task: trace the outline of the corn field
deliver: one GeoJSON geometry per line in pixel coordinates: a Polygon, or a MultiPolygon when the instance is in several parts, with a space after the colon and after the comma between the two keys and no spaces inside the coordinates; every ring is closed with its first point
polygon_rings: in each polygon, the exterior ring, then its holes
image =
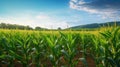
{"type": "Polygon", "coordinates": [[[100,31],[92,31],[92,33],[91,34],[88,30],[85,34],[85,31],[79,31],[75,32],[71,31],[57,31],[56,33],[51,31],[44,32],[38,31],[27,31],[9,30],[0,30],[0,67],[120,67],[120,28],[118,27],[115,28],[107,29],[100,31]]]}

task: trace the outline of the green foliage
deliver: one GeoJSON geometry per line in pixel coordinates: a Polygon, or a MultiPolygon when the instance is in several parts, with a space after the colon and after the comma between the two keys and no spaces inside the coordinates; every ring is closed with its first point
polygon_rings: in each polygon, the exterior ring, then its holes
{"type": "Polygon", "coordinates": [[[34,29],[28,26],[19,25],[15,24],[11,24],[1,23],[0,26],[1,29],[16,29],[27,30],[31,30],[34,29]]]}
{"type": "Polygon", "coordinates": [[[52,34],[46,33],[37,32],[31,31],[33,32],[24,31],[26,32],[18,31],[1,31],[0,34],[0,67],[2,67],[2,65],[6,65],[10,67],[13,67],[18,64],[22,65],[24,67],[33,67],[31,66],[38,67],[62,67],[60,66],[67,67],[75,67],[81,62],[85,67],[89,67],[88,57],[93,59],[92,60],[95,62],[96,67],[120,67],[120,29],[118,26],[117,28],[113,28],[109,30],[106,30],[99,33],[101,34],[83,33],[77,33],[70,31],[66,32],[62,32],[62,31],[57,34],[52,32],[52,34]]]}
{"type": "Polygon", "coordinates": [[[82,25],[71,27],[69,28],[72,30],[84,30],[89,31],[96,30],[97,27],[98,29],[102,27],[107,27],[116,26],[120,26],[120,21],[115,21],[117,22],[111,22],[99,23],[95,23],[82,25]]]}

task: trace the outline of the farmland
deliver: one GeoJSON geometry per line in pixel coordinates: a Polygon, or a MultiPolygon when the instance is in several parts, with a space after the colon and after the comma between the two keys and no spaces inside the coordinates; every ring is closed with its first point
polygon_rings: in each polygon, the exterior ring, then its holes
{"type": "Polygon", "coordinates": [[[6,30],[1,29],[0,32],[0,67],[120,67],[120,27],[111,27],[109,28],[101,28],[100,30],[88,31],[65,31],[43,31],[17,30],[6,30]]]}

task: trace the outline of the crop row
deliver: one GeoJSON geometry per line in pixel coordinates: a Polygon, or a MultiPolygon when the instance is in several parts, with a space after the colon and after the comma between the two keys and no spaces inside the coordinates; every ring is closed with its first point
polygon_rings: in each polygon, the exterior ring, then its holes
{"type": "Polygon", "coordinates": [[[9,32],[1,31],[0,34],[0,67],[120,67],[120,35],[119,28],[120,30],[119,26],[118,28],[114,28],[110,30],[106,30],[103,32],[99,32],[99,34],[83,33],[75,33],[71,31],[67,33],[60,32],[57,34],[48,34],[37,32],[38,33],[33,32],[31,33],[27,32],[13,31],[9,32]]]}

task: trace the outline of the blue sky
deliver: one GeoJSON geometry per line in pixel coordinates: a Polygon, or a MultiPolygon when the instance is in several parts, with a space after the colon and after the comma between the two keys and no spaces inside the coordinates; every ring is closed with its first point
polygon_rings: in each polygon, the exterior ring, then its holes
{"type": "Polygon", "coordinates": [[[57,27],[65,28],[69,26],[75,26],[85,24],[95,23],[99,23],[111,21],[119,21],[120,9],[120,1],[118,0],[0,0],[0,23],[4,22],[5,23],[17,24],[24,25],[28,25],[32,27],[41,26],[39,27],[52,28],[59,28],[57,27]]]}

